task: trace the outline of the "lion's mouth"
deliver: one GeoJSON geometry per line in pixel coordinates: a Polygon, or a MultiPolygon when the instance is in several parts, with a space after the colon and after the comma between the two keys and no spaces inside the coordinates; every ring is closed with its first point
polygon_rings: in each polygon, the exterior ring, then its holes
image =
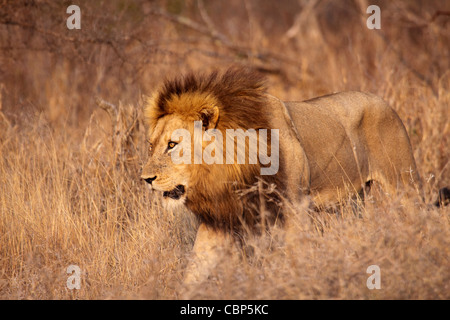
{"type": "Polygon", "coordinates": [[[185,187],[182,185],[177,185],[173,190],[169,191],[164,191],[163,193],[163,197],[166,197],[177,200],[185,193],[185,187]]]}

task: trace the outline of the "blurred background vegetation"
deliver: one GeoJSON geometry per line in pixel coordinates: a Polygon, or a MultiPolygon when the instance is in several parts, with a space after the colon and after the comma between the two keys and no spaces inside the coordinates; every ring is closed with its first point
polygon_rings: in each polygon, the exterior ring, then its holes
{"type": "MultiPolygon", "coordinates": [[[[190,70],[207,71],[235,64],[249,66],[267,75],[269,92],[283,100],[302,100],[337,91],[356,90],[372,92],[382,97],[399,113],[409,133],[420,174],[424,180],[427,202],[434,199],[439,188],[450,184],[450,2],[443,0],[232,0],[222,1],[192,0],[104,0],[100,1],[0,0],[0,297],[59,298],[75,297],[60,285],[55,287],[49,276],[56,273],[63,284],[67,276],[61,271],[73,262],[90,271],[90,283],[84,282],[85,292],[78,295],[87,298],[120,295],[122,285],[134,290],[147,283],[151,288],[149,297],[179,297],[173,284],[180,280],[184,254],[190,250],[193,233],[186,230],[187,221],[174,214],[162,215],[160,205],[154,203],[139,180],[139,169],[145,154],[144,128],[136,118],[140,116],[144,96],[150,94],[162,80],[190,70]],[[74,3],[81,8],[81,30],[68,30],[66,8],[74,3]],[[381,10],[381,30],[369,30],[366,26],[368,5],[378,5],[381,10]],[[121,107],[123,114],[110,113],[112,122],[98,106],[96,96],[121,107]],[[126,153],[129,143],[136,147],[119,160],[121,166],[117,171],[117,156],[126,153]],[[132,142],[126,134],[131,128],[138,139],[132,142]],[[126,137],[120,141],[111,140],[112,136],[126,137]]],[[[255,282],[241,282],[227,287],[231,298],[368,297],[352,274],[371,263],[371,254],[391,258],[385,266],[394,277],[387,285],[394,289],[378,297],[448,297],[448,217],[437,214],[430,221],[415,207],[408,213],[386,204],[384,210],[401,222],[399,227],[377,216],[378,209],[366,209],[378,219],[370,225],[349,219],[350,226],[331,222],[328,236],[300,239],[308,244],[286,258],[283,252],[278,258],[281,264],[265,261],[267,269],[251,265],[247,275],[258,283],[265,277],[264,291],[255,292],[255,282]],[[378,252],[364,251],[364,240],[379,244],[378,252]],[[363,258],[342,257],[351,245],[363,258]],[[269,278],[269,266],[279,270],[283,278],[269,278]],[[342,261],[326,275],[322,271],[334,261],[342,261]],[[296,272],[309,264],[308,275],[296,272]],[[336,282],[335,275],[344,275],[345,283],[336,282]],[[300,266],[293,271],[284,267],[289,263],[300,266]],[[414,284],[404,277],[415,273],[414,284]],[[354,270],[345,261],[353,261],[354,270]]],[[[211,297],[223,298],[218,290],[211,297]]]]}

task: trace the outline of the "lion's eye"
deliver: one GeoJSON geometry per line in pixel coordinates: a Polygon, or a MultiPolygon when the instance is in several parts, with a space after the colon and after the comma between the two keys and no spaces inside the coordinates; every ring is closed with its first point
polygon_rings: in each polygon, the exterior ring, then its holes
{"type": "Polygon", "coordinates": [[[178,144],[176,142],[170,141],[169,141],[168,145],[168,149],[172,149],[178,144]]]}
{"type": "Polygon", "coordinates": [[[152,143],[149,142],[148,147],[148,151],[151,151],[153,147],[152,143]]]}

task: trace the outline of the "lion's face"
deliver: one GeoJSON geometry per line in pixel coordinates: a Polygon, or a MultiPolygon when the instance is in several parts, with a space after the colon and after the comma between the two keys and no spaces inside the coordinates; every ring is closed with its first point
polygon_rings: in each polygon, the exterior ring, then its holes
{"type": "Polygon", "coordinates": [[[184,202],[190,185],[189,164],[180,163],[176,165],[172,159],[172,152],[179,152],[179,141],[173,141],[171,138],[174,131],[178,129],[184,129],[193,132],[193,126],[186,121],[181,120],[177,115],[167,115],[158,121],[148,140],[149,144],[149,157],[147,162],[143,168],[141,177],[150,184],[151,188],[155,190],[163,193],[163,198],[168,201],[173,200],[184,202]]]}
{"type": "MultiPolygon", "coordinates": [[[[258,211],[261,194],[256,186],[257,181],[264,181],[265,185],[275,185],[278,178],[277,174],[266,175],[265,169],[274,167],[278,170],[277,152],[272,152],[272,143],[268,144],[267,136],[261,140],[259,134],[259,130],[268,130],[270,121],[265,112],[267,100],[263,78],[251,71],[240,69],[231,69],[224,73],[213,72],[209,75],[199,76],[192,74],[166,81],[146,102],[144,113],[146,124],[148,128],[149,158],[142,171],[142,179],[149,183],[151,189],[161,192],[164,200],[164,205],[171,207],[183,205],[210,227],[234,230],[243,224],[254,226],[259,218],[258,211]],[[272,157],[276,165],[272,166],[272,157]]],[[[265,207],[274,207],[274,218],[278,217],[278,205],[273,201],[265,207]]]]}

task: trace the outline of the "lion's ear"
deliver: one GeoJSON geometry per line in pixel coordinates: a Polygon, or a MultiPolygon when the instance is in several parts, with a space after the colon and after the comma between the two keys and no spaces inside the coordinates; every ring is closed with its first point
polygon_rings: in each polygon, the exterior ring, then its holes
{"type": "Polygon", "coordinates": [[[208,129],[212,129],[216,128],[219,117],[219,108],[216,106],[212,106],[214,107],[203,109],[201,112],[201,118],[203,125],[203,126],[206,130],[208,129]]]}

